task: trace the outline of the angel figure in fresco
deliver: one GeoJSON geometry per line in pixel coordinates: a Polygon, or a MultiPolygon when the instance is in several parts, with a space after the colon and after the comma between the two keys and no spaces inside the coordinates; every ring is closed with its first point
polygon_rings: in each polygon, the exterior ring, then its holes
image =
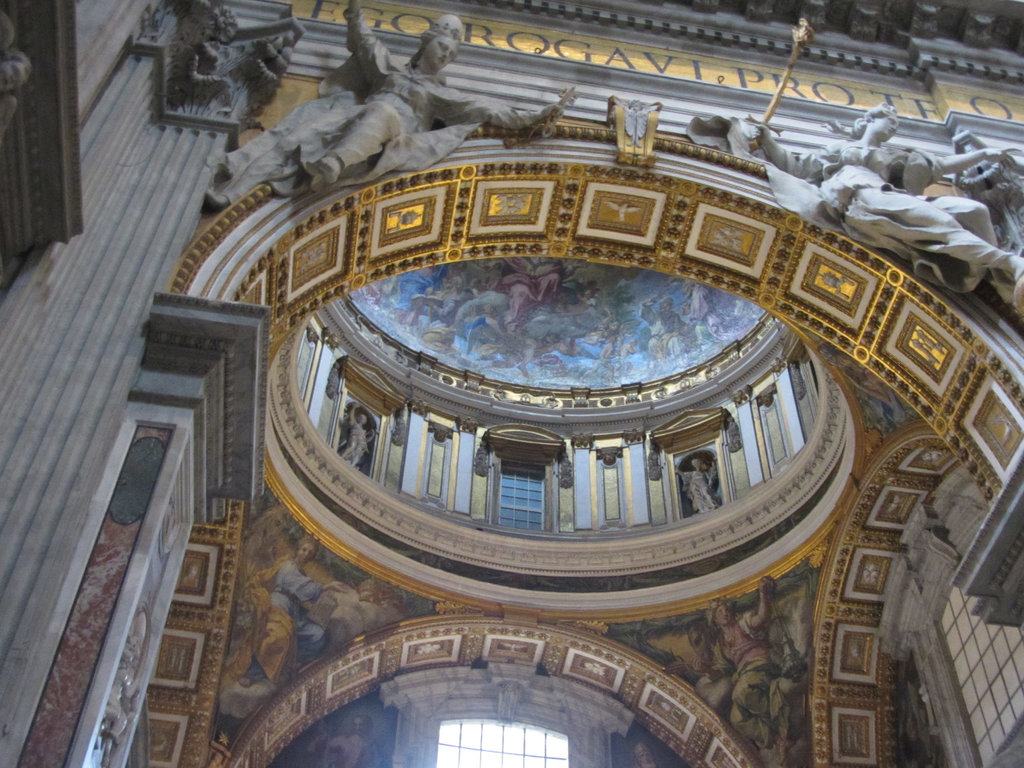
{"type": "Polygon", "coordinates": [[[676,471],[679,477],[680,487],[690,500],[692,514],[704,514],[712,511],[720,506],[720,500],[718,494],[718,474],[715,461],[706,454],[702,453],[683,460],[679,464],[676,471]]]}
{"type": "Polygon", "coordinates": [[[482,123],[509,128],[523,128],[556,119],[572,99],[572,93],[538,111],[518,110],[495,101],[467,95],[446,86],[441,70],[456,57],[465,30],[460,19],[450,13],[437,18],[421,36],[420,47],[407,64],[399,64],[366,24],[359,0],[350,0],[346,13],[349,59],[320,83],[319,98],[299,105],[275,127],[215,162],[211,184],[203,201],[207,210],[221,210],[261,183],[268,182],[277,195],[293,195],[335,184],[364,182],[394,171],[415,171],[431,166],[449,154],[482,123]]]}
{"type": "Polygon", "coordinates": [[[989,211],[984,204],[960,196],[925,196],[925,188],[985,161],[1005,163],[1013,167],[1014,158],[1006,151],[987,147],[962,154],[938,157],[918,149],[904,149],[888,145],[900,125],[897,113],[892,105],[883,104],[866,111],[850,129],[830,124],[831,129],[846,136],[846,140],[815,152],[791,153],[779,144],[767,124],[757,124],[753,138],[746,133],[742,122],[716,118],[692,120],[688,132],[694,141],[749,156],[751,137],[765,154],[771,188],[781,206],[818,225],[844,233],[867,246],[887,251],[910,261],[915,276],[960,292],[972,291],[982,280],[987,280],[1007,303],[1024,312],[1024,256],[999,249],[989,211]]]}

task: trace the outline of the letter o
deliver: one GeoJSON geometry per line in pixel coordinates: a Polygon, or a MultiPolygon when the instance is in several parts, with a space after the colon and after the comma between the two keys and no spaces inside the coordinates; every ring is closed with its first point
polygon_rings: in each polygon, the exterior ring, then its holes
{"type": "Polygon", "coordinates": [[[812,91],[817,98],[823,102],[839,104],[845,106],[852,106],[855,102],[855,96],[850,90],[843,86],[830,82],[815,82],[812,86],[812,91]],[[845,103],[840,101],[835,101],[829,98],[820,91],[825,88],[832,88],[842,92],[846,98],[845,103]]]}
{"type": "Polygon", "coordinates": [[[538,34],[529,32],[517,31],[508,34],[506,41],[511,48],[518,51],[541,55],[547,52],[550,48],[550,43],[546,38],[538,34]],[[535,43],[525,48],[520,48],[516,41],[519,37],[533,38],[541,44],[539,46],[535,43]]]}

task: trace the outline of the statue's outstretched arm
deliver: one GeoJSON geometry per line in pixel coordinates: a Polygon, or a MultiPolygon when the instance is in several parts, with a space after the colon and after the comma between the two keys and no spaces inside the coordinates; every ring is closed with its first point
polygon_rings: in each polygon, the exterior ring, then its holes
{"type": "Polygon", "coordinates": [[[559,100],[538,110],[520,109],[489,98],[463,96],[449,102],[449,114],[441,116],[447,124],[467,123],[474,122],[488,123],[495,126],[513,129],[527,128],[543,121],[558,119],[564,112],[567,105],[572,103],[575,97],[574,92],[570,89],[563,94],[559,100]]]}
{"type": "Polygon", "coordinates": [[[1010,169],[1016,166],[1016,160],[1012,150],[1003,150],[995,148],[982,148],[968,153],[949,155],[936,160],[936,170],[942,175],[961,172],[984,161],[1006,164],[1010,169]]]}

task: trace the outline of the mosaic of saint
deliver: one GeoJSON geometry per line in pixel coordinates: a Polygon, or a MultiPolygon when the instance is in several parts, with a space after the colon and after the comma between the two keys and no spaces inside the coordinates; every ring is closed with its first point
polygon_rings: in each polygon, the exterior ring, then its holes
{"type": "Polygon", "coordinates": [[[232,630],[220,689],[218,730],[228,732],[294,677],[301,668],[364,633],[407,619],[433,613],[433,602],[404,591],[370,575],[322,548],[315,540],[307,535],[285,508],[271,501],[262,514],[255,514],[245,533],[232,630]]]}
{"type": "Polygon", "coordinates": [[[495,380],[535,386],[562,387],[584,385],[594,388],[656,380],[689,368],[721,352],[728,344],[748,334],[764,313],[758,306],[705,285],[649,271],[563,259],[504,258],[433,266],[374,283],[352,294],[354,305],[377,327],[410,348],[427,352],[453,368],[473,370],[495,380]]]}
{"type": "Polygon", "coordinates": [[[819,572],[804,562],[777,580],[765,577],[753,592],[731,600],[713,599],[705,610],[689,614],[610,626],[608,636],[644,653],[690,683],[696,692],[758,750],[766,768],[808,768],[811,764],[808,710],[808,670],[813,628],[812,613],[819,572]]]}

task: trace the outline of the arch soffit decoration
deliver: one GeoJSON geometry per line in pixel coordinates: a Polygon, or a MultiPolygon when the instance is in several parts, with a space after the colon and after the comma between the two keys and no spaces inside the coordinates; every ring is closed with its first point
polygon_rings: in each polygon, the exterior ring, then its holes
{"type": "Polygon", "coordinates": [[[721,766],[725,768],[754,768],[762,763],[752,748],[683,681],[667,674],[648,659],[592,632],[559,626],[521,624],[506,620],[464,615],[415,620],[351,644],[337,656],[313,666],[249,720],[232,745],[231,766],[265,768],[286,745],[322,717],[376,689],[383,682],[403,672],[440,667],[466,667],[478,660],[520,663],[534,667],[541,663],[551,677],[579,684],[621,701],[647,729],[694,766],[721,766]]]}
{"type": "MultiPolygon", "coordinates": [[[[510,160],[451,166],[396,178],[335,198],[296,221],[294,201],[267,202],[269,190],[261,186],[220,216],[188,249],[171,284],[172,291],[272,306],[271,353],[312,312],[371,281],[447,261],[512,256],[575,258],[653,270],[705,283],[755,302],[809,337],[833,344],[904,397],[951,447],[989,499],[998,493],[1024,453],[1024,393],[1016,383],[1024,374],[996,350],[1009,345],[963,317],[912,276],[845,237],[807,225],[797,216],[768,203],[707,183],[707,167],[695,182],[674,165],[670,174],[628,169],[613,164],[529,161],[511,152],[510,160]],[[241,249],[236,234],[254,226],[260,232],[241,249]]],[[[705,166],[715,164],[750,176],[751,190],[762,195],[761,166],[683,142],[674,142],[705,166]]]]}

